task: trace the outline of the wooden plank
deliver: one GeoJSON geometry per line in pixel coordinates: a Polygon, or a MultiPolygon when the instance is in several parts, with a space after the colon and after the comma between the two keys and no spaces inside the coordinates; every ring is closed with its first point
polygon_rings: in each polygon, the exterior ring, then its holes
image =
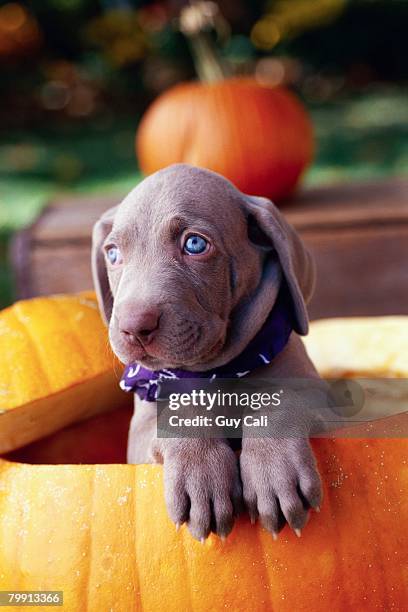
{"type": "MultiPolygon", "coordinates": [[[[311,319],[329,316],[400,314],[408,314],[408,179],[315,188],[302,191],[282,209],[287,218],[297,229],[316,258],[318,279],[315,295],[310,306],[311,319]]],[[[91,233],[93,224],[106,209],[120,202],[121,196],[68,197],[56,199],[32,227],[16,236],[11,251],[16,275],[18,294],[21,298],[57,292],[71,292],[90,288],[92,284],[90,264],[91,233]]]]}
{"type": "Polygon", "coordinates": [[[122,198],[121,196],[85,197],[76,197],[70,196],[56,199],[50,205],[34,225],[32,229],[33,237],[36,243],[42,243],[54,241],[73,241],[78,242],[82,241],[89,242],[92,227],[102,213],[112,206],[120,202],[122,198]]]}
{"type": "Polygon", "coordinates": [[[297,197],[291,202],[285,205],[282,210],[287,218],[299,231],[333,227],[334,228],[354,228],[360,225],[364,225],[396,223],[408,223],[408,180],[403,179],[385,181],[321,187],[300,191],[297,197]]]}
{"type": "MultiPolygon", "coordinates": [[[[300,191],[294,199],[283,206],[282,210],[290,222],[299,230],[311,230],[323,227],[354,227],[362,224],[398,222],[408,222],[408,180],[402,179],[382,182],[332,186],[316,188],[300,191]]],[[[36,223],[33,229],[36,242],[56,240],[88,240],[92,226],[102,212],[121,201],[124,196],[61,197],[54,201],[36,223]]]]}
{"type": "Polygon", "coordinates": [[[408,314],[408,224],[404,226],[384,227],[379,231],[375,228],[360,228],[356,231],[349,230],[323,233],[304,233],[303,238],[315,258],[317,271],[316,289],[309,307],[310,319],[337,316],[351,316],[408,314]]]}

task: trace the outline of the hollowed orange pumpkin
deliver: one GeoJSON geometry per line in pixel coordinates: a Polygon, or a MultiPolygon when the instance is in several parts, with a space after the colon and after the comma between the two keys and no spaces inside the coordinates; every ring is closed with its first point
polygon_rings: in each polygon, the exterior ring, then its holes
{"type": "MultiPolygon", "coordinates": [[[[0,590],[64,590],[64,608],[67,612],[113,610],[118,612],[155,611],[165,608],[170,612],[220,610],[264,612],[371,610],[402,610],[406,608],[406,569],[408,545],[405,524],[407,516],[407,493],[406,441],[402,440],[335,439],[313,441],[324,483],[324,501],[320,515],[314,512],[300,540],[286,527],[276,543],[259,525],[252,526],[246,517],[241,517],[225,544],[213,535],[202,545],[194,540],[184,526],[178,533],[168,517],[163,500],[162,471],[161,466],[101,465],[32,465],[0,460],[0,590]]],[[[107,425],[116,423],[120,413],[116,411],[92,419],[46,440],[43,457],[50,462],[50,448],[54,453],[53,462],[82,453],[84,444],[96,447],[106,438],[107,427],[98,441],[98,430],[92,431],[92,421],[103,418],[107,425]],[[87,438],[78,434],[78,427],[87,427],[87,438]],[[59,445],[51,440],[60,435],[59,445]]],[[[124,434],[112,428],[114,438],[123,450],[124,434]]],[[[101,447],[100,460],[109,458],[101,447]]],[[[23,460],[25,452],[21,449],[18,459],[23,460]]],[[[42,459],[37,447],[37,461],[42,459]]]]}

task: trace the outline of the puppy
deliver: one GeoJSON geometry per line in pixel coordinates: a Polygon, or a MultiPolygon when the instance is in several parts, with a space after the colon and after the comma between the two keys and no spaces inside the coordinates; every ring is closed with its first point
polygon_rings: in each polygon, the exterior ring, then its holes
{"type": "MultiPolygon", "coordinates": [[[[134,364],[154,372],[164,369],[181,368],[196,373],[226,367],[241,355],[263,328],[281,292],[286,292],[286,306],[293,330],[284,346],[271,361],[265,359],[252,375],[270,378],[319,378],[298,336],[308,332],[307,303],[313,290],[314,270],[312,259],[294,230],[269,200],[245,195],[217,173],[178,163],[145,178],[118,206],[107,211],[94,226],[92,263],[94,282],[102,315],[109,328],[109,338],[114,352],[124,364],[134,364]]],[[[156,404],[135,394],[135,409],[131,424],[128,446],[128,463],[162,462],[164,466],[165,497],[169,514],[177,526],[186,522],[193,536],[202,541],[212,530],[224,538],[230,532],[243,499],[253,522],[258,518],[275,538],[286,520],[299,536],[306,522],[310,508],[318,509],[321,502],[321,483],[308,439],[313,420],[313,407],[306,405],[299,394],[292,394],[286,418],[299,435],[254,437],[244,426],[239,460],[226,439],[157,439],[156,434],[156,404]]]]}

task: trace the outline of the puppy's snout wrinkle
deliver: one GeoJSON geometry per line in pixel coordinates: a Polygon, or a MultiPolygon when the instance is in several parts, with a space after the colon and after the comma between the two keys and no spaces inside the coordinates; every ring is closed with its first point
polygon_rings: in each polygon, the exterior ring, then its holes
{"type": "Polygon", "coordinates": [[[118,314],[119,328],[122,337],[130,344],[140,343],[145,346],[151,343],[158,331],[161,313],[157,307],[150,307],[148,308],[140,308],[126,309],[126,311],[118,314]]]}

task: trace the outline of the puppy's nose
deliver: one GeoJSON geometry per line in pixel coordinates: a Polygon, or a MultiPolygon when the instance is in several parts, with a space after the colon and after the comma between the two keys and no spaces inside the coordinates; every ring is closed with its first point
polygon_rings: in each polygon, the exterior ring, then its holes
{"type": "Polygon", "coordinates": [[[144,345],[150,344],[157,332],[159,325],[160,314],[159,309],[151,308],[142,311],[130,313],[125,316],[120,318],[120,331],[127,341],[132,343],[138,340],[144,345]]]}

